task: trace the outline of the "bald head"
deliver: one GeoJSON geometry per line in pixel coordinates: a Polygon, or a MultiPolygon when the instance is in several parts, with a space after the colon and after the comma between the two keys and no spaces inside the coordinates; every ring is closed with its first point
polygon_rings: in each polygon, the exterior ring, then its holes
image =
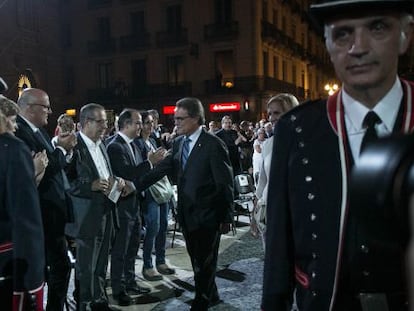
{"type": "Polygon", "coordinates": [[[48,94],[44,91],[40,89],[32,88],[26,88],[21,94],[17,102],[17,103],[21,110],[21,115],[25,118],[31,122],[37,127],[41,127],[47,125],[48,121],[48,115],[52,113],[48,94]]]}

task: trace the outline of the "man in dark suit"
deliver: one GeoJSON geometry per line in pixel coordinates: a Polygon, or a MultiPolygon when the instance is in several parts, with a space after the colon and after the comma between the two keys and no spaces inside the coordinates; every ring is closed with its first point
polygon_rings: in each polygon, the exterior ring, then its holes
{"type": "Polygon", "coordinates": [[[229,231],[233,218],[233,176],[227,148],[222,140],[204,130],[201,126],[205,123],[204,110],[202,104],[197,98],[183,98],[176,103],[175,122],[180,137],[175,140],[171,151],[168,156],[155,167],[142,181],[147,186],[165,175],[169,175],[177,183],[178,191],[178,199],[177,216],[185,237],[187,250],[191,258],[194,274],[196,295],[190,310],[204,310],[220,301],[215,281],[218,251],[221,234],[229,231]]]}
{"type": "Polygon", "coordinates": [[[233,123],[230,116],[227,115],[222,118],[221,122],[222,128],[215,133],[226,145],[228,149],[229,153],[230,160],[232,165],[234,176],[242,173],[240,158],[239,144],[246,139],[237,131],[232,128],[233,123]]]}
{"type": "MultiPolygon", "coordinates": [[[[137,294],[144,294],[150,291],[148,288],[137,286],[135,274],[135,260],[139,248],[141,224],[140,211],[140,207],[138,198],[141,194],[140,188],[126,197],[121,198],[118,203],[119,229],[116,233],[114,242],[111,251],[111,286],[114,299],[117,300],[119,305],[130,305],[135,301],[127,294],[130,292],[137,294]]],[[[148,160],[144,162],[139,151],[133,142],[134,138],[138,137],[142,128],[142,118],[138,110],[126,109],[120,114],[118,121],[119,131],[112,139],[107,148],[108,153],[114,174],[132,182],[145,173],[151,170],[152,165],[160,161],[163,157],[164,152],[160,150],[154,153],[151,153],[148,160]]]]}
{"type": "MultiPolygon", "coordinates": [[[[310,11],[324,26],[326,48],[343,87],[327,99],[305,103],[283,115],[276,125],[267,204],[267,223],[262,305],[264,311],[291,310],[294,291],[299,310],[316,311],[407,310],[407,296],[405,264],[405,252],[409,238],[407,220],[399,216],[403,213],[389,206],[375,209],[368,204],[362,207],[355,205],[349,192],[349,176],[352,166],[360,165],[360,154],[368,142],[376,137],[412,131],[414,127],[413,101],[414,85],[399,78],[397,74],[399,56],[408,49],[413,31],[413,16],[409,14],[414,1],[396,0],[331,0],[312,5],[310,11]]],[[[375,166],[379,162],[375,158],[370,161],[375,166]]]]}
{"type": "Polygon", "coordinates": [[[43,293],[45,261],[43,228],[36,185],[34,179],[34,172],[33,161],[29,150],[23,142],[9,134],[0,134],[0,141],[0,305],[2,310],[8,310],[17,311],[22,310],[39,311],[43,310],[43,293]]]}
{"type": "Polygon", "coordinates": [[[24,90],[18,99],[17,103],[20,108],[20,114],[17,118],[18,128],[15,135],[25,142],[34,155],[45,150],[49,161],[44,175],[38,187],[45,237],[45,242],[47,269],[46,279],[48,284],[47,310],[58,311],[63,309],[66,297],[70,273],[70,264],[67,252],[67,242],[64,231],[65,224],[71,220],[72,210],[66,191],[69,187],[64,170],[67,164],[66,157],[71,153],[76,141],[75,133],[60,135],[57,140],[56,148],[53,147],[49,136],[43,127],[48,124],[48,116],[52,112],[48,95],[40,89],[29,88],[24,90]]]}
{"type": "Polygon", "coordinates": [[[88,308],[93,311],[119,310],[109,305],[105,289],[105,283],[109,252],[113,230],[117,217],[115,204],[119,196],[119,191],[123,191],[126,196],[132,191],[130,187],[126,187],[125,182],[122,178],[114,177],[107,152],[101,140],[107,128],[106,110],[99,104],[87,104],[81,108],[79,117],[81,130],[78,134],[78,143],[74,151],[73,159],[68,168],[68,177],[71,183],[71,192],[75,210],[75,219],[78,229],[76,233],[76,246],[77,250],[76,263],[76,275],[79,282],[79,311],[84,311],[88,308]]]}

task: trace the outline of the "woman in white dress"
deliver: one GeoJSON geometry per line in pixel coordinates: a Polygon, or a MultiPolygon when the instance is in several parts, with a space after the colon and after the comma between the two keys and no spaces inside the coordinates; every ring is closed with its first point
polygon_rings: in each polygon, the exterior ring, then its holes
{"type": "Polygon", "coordinates": [[[266,139],[266,134],[264,128],[259,128],[257,132],[257,137],[254,141],[253,144],[253,154],[252,158],[253,174],[255,185],[257,185],[259,175],[260,167],[263,161],[262,156],[262,146],[266,139]]]}
{"type": "MultiPolygon", "coordinates": [[[[251,231],[254,236],[261,236],[264,247],[264,239],[266,228],[266,211],[269,173],[272,157],[273,144],[278,142],[274,142],[274,136],[272,136],[266,140],[261,149],[262,161],[260,165],[259,174],[256,189],[256,196],[255,205],[253,213],[253,218],[251,222],[251,231]]],[[[282,93],[275,96],[271,97],[267,103],[267,109],[269,121],[272,122],[274,128],[277,122],[282,115],[300,103],[298,101],[294,95],[286,93],[282,93]]]]}

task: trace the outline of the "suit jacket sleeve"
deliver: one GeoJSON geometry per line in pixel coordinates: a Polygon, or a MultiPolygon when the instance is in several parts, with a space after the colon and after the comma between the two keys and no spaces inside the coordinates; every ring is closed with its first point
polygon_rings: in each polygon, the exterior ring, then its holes
{"type": "Polygon", "coordinates": [[[227,147],[221,140],[217,139],[217,144],[211,144],[210,157],[210,165],[216,187],[214,192],[210,195],[206,197],[207,201],[214,198],[220,198],[222,209],[218,213],[218,221],[221,223],[232,223],[233,221],[234,212],[233,208],[234,204],[233,173],[230,161],[227,147]]]}
{"type": "MultiPolygon", "coordinates": [[[[56,174],[60,174],[62,169],[64,169],[66,165],[66,161],[65,157],[60,149],[56,148],[53,152],[47,152],[49,162],[46,168],[45,175],[43,179],[49,179],[47,178],[56,174]]],[[[37,153],[43,150],[47,150],[36,138],[31,128],[26,124],[21,121],[19,124],[19,128],[16,132],[16,136],[23,140],[32,152],[37,153]]],[[[49,137],[47,133],[46,133],[44,129],[39,129],[48,140],[49,137]]]]}
{"type": "Polygon", "coordinates": [[[294,243],[292,235],[291,219],[289,207],[288,182],[289,158],[289,153],[292,143],[292,137],[289,121],[285,119],[280,119],[277,125],[276,135],[274,138],[272,162],[269,177],[269,187],[267,203],[266,245],[265,256],[263,284],[262,309],[265,311],[271,310],[284,311],[291,310],[291,305],[294,270],[294,262],[293,253],[294,243]]]}
{"type": "Polygon", "coordinates": [[[127,145],[114,141],[112,141],[107,147],[108,155],[110,159],[111,165],[114,175],[118,176],[130,181],[133,181],[135,185],[137,179],[151,169],[151,165],[148,161],[144,161],[137,165],[132,164],[126,149],[127,145]]]}
{"type": "Polygon", "coordinates": [[[44,280],[44,267],[45,269],[43,228],[37,190],[34,180],[34,170],[32,158],[26,146],[13,137],[14,142],[9,143],[8,160],[2,158],[8,167],[5,175],[6,181],[6,202],[7,212],[10,216],[12,232],[13,252],[13,261],[14,281],[13,288],[15,292],[24,292],[33,291],[34,294],[40,293],[44,280]]]}
{"type": "Polygon", "coordinates": [[[70,182],[71,187],[70,191],[72,195],[79,197],[85,198],[92,199],[93,194],[92,187],[92,183],[95,179],[99,178],[98,172],[94,170],[94,166],[92,158],[90,156],[86,146],[78,135],[78,144],[74,149],[74,153],[71,161],[68,165],[66,169],[67,176],[70,182]]]}

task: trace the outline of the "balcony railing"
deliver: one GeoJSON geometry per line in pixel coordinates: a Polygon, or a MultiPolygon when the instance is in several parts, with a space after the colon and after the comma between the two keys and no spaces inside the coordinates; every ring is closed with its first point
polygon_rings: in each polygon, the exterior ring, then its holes
{"type": "Polygon", "coordinates": [[[262,21],[262,31],[261,35],[263,40],[268,42],[272,44],[276,44],[279,46],[284,45],[282,46],[287,46],[289,38],[287,35],[280,30],[273,24],[270,23],[266,21],[262,21]]]}
{"type": "Polygon", "coordinates": [[[112,0],[88,0],[88,9],[94,9],[103,7],[107,7],[111,5],[112,4],[112,0]]]}
{"type": "Polygon", "coordinates": [[[147,0],[121,0],[119,1],[123,4],[128,4],[139,3],[144,2],[147,0]]]}
{"type": "Polygon", "coordinates": [[[150,47],[150,34],[147,32],[142,32],[144,33],[139,33],[120,37],[120,50],[124,52],[133,51],[144,49],[150,47]]]}
{"type": "Polygon", "coordinates": [[[101,103],[112,101],[116,99],[116,95],[115,88],[113,87],[111,88],[104,88],[88,89],[87,92],[87,97],[88,101],[90,101],[103,102],[101,103]]]}
{"type": "Polygon", "coordinates": [[[204,27],[204,37],[206,41],[210,42],[214,41],[218,41],[233,40],[237,38],[239,33],[239,29],[238,22],[236,21],[229,21],[231,22],[223,23],[217,23],[206,25],[204,27]]]}
{"type": "Polygon", "coordinates": [[[192,95],[192,83],[187,81],[176,84],[165,83],[163,84],[132,85],[129,92],[132,99],[137,98],[148,98],[171,97],[183,97],[192,95]]]}
{"type": "Polygon", "coordinates": [[[246,94],[246,93],[270,91],[274,93],[281,92],[288,92],[293,94],[297,96],[302,99],[305,97],[305,91],[303,87],[299,87],[294,84],[270,77],[256,76],[248,76],[244,77],[234,77],[232,81],[233,81],[233,88],[227,88],[220,83],[216,80],[209,80],[205,81],[205,90],[207,94],[240,94],[238,93],[246,94]]]}
{"type": "Polygon", "coordinates": [[[87,44],[88,50],[88,54],[91,55],[99,55],[108,54],[116,52],[116,39],[113,38],[109,38],[104,40],[88,41],[88,46],[87,44]]]}
{"type": "Polygon", "coordinates": [[[157,32],[156,37],[156,44],[158,48],[164,48],[181,46],[189,44],[188,43],[188,33],[187,29],[183,28],[176,31],[157,32]]]}

